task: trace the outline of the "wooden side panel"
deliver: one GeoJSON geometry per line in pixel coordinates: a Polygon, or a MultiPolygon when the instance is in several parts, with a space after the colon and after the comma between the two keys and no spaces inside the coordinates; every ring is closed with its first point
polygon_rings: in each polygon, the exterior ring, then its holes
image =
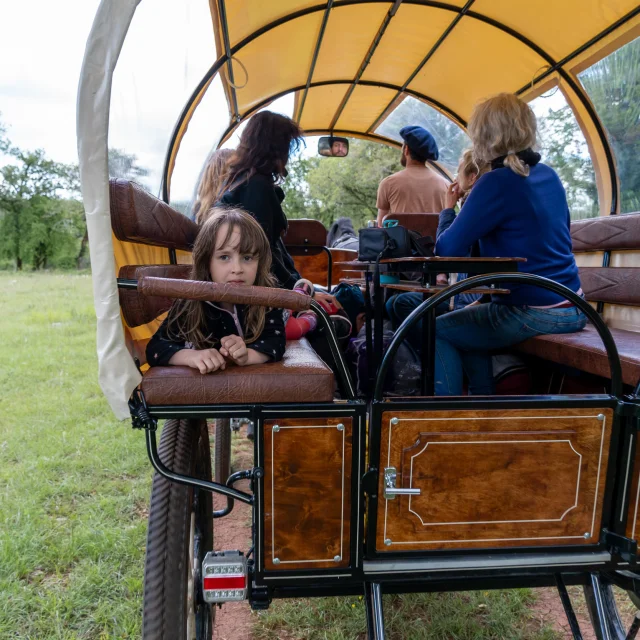
{"type": "Polygon", "coordinates": [[[382,416],[381,463],[376,544],[378,551],[434,550],[450,548],[509,547],[548,545],[586,545],[598,543],[613,414],[611,409],[549,409],[436,412],[386,412],[382,416]],[[395,467],[397,474],[396,487],[421,489],[419,496],[397,496],[392,501],[384,498],[384,467],[395,467]]]}
{"type": "Polygon", "coordinates": [[[328,268],[329,260],[328,255],[324,249],[315,247],[301,248],[289,248],[289,250],[294,260],[295,266],[301,276],[316,284],[327,286],[328,282],[328,268]]]}
{"type": "Polygon", "coordinates": [[[338,568],[348,567],[350,563],[350,536],[353,417],[314,419],[304,418],[264,421],[265,481],[264,554],[266,570],[338,568]]]}
{"type": "Polygon", "coordinates": [[[632,478],[629,489],[629,505],[627,515],[627,525],[625,535],[630,538],[637,540],[640,538],[640,524],[638,520],[640,516],[640,447],[636,444],[635,459],[631,462],[630,474],[632,474],[632,478]]]}

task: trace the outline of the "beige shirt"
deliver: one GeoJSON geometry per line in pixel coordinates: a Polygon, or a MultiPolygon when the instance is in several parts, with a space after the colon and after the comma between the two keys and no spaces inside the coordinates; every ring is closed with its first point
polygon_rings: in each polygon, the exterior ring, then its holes
{"type": "Polygon", "coordinates": [[[433,170],[426,166],[410,166],[383,179],[379,186],[377,197],[378,219],[378,225],[382,226],[382,218],[389,213],[438,213],[445,208],[445,197],[447,189],[447,182],[433,170]]]}

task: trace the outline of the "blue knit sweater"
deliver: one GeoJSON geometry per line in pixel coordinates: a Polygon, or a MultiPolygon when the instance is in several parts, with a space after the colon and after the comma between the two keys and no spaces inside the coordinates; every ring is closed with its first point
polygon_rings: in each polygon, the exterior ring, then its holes
{"type": "MultiPolygon", "coordinates": [[[[580,287],[578,271],[573,255],[569,228],[570,216],[565,192],[558,175],[549,167],[540,163],[532,167],[528,177],[521,177],[508,168],[496,169],[482,176],[472,190],[457,216],[452,209],[445,209],[441,214],[441,226],[445,227],[455,215],[448,229],[439,235],[436,245],[436,256],[465,256],[474,242],[479,241],[480,255],[484,257],[524,257],[528,262],[519,264],[519,271],[543,276],[566,286],[576,293],[580,287]]],[[[509,283],[510,295],[493,296],[493,301],[505,304],[543,306],[556,304],[564,299],[554,293],[537,287],[509,283]]]]}

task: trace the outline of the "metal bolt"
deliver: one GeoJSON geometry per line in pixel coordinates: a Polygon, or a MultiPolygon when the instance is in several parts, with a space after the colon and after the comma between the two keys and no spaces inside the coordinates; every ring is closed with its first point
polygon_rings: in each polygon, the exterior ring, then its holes
{"type": "Polygon", "coordinates": [[[274,425],[272,428],[272,432],[279,432],[280,430],[280,426],[278,425],[274,425]]]}
{"type": "Polygon", "coordinates": [[[280,559],[278,558],[274,558],[273,560],[273,564],[278,564],[280,563],[280,559]]]}
{"type": "Polygon", "coordinates": [[[589,532],[585,532],[583,535],[584,538],[586,539],[590,539],[591,535],[589,532]]]}
{"type": "Polygon", "coordinates": [[[337,425],[337,430],[340,431],[344,431],[344,424],[341,423],[337,425]]]}
{"type": "Polygon", "coordinates": [[[340,555],[336,555],[335,557],[334,555],[334,562],[340,562],[342,558],[341,557],[340,555]]]}
{"type": "Polygon", "coordinates": [[[597,419],[600,421],[604,421],[605,417],[604,414],[598,414],[597,419]]]}
{"type": "Polygon", "coordinates": [[[386,539],[385,538],[384,543],[386,546],[391,546],[392,542],[391,539],[386,539]]]}
{"type": "Polygon", "coordinates": [[[392,425],[394,425],[398,424],[399,420],[397,417],[393,417],[390,422],[391,422],[392,425]]]}

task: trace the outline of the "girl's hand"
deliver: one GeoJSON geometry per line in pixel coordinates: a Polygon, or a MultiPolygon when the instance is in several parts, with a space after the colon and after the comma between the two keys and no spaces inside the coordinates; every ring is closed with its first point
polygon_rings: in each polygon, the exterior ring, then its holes
{"type": "Polygon", "coordinates": [[[456,204],[463,194],[461,190],[457,181],[453,181],[449,186],[445,198],[445,208],[454,208],[456,204]]]}
{"type": "Polygon", "coordinates": [[[184,349],[176,353],[169,362],[169,364],[176,365],[183,365],[199,370],[201,374],[206,374],[215,371],[219,369],[224,370],[226,366],[226,362],[218,350],[212,348],[203,350],[184,349]]]}
{"type": "Polygon", "coordinates": [[[248,363],[248,350],[246,345],[242,338],[236,335],[231,335],[221,338],[221,344],[220,353],[224,356],[232,360],[236,365],[243,366],[248,363]]]}

